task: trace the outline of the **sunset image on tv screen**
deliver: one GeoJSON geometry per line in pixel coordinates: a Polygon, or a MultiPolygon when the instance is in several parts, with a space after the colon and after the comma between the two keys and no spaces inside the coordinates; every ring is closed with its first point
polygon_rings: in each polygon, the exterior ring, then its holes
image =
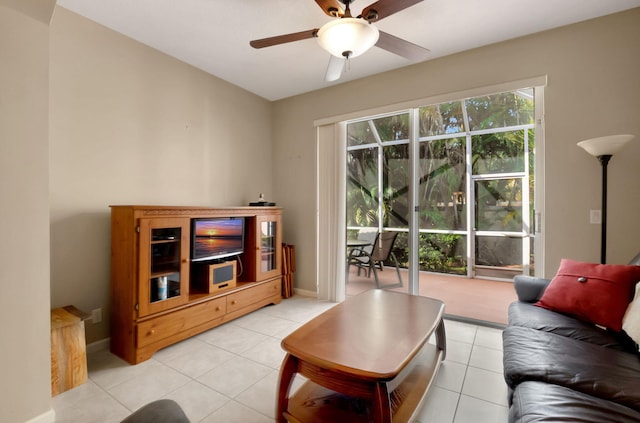
{"type": "Polygon", "coordinates": [[[237,254],[243,252],[243,219],[204,219],[194,221],[193,233],[194,235],[192,257],[194,259],[212,258],[232,254],[237,254]]]}
{"type": "Polygon", "coordinates": [[[211,220],[197,221],[196,224],[195,233],[196,237],[210,237],[223,238],[242,237],[242,221],[237,219],[232,220],[211,220]]]}

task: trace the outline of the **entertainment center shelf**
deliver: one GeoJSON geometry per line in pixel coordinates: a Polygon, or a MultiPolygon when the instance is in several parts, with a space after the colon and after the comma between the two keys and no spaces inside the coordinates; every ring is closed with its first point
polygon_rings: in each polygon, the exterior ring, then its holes
{"type": "Polygon", "coordinates": [[[150,358],[155,351],[249,313],[269,304],[281,302],[282,264],[281,209],[277,207],[233,207],[219,208],[164,206],[145,206],[117,205],[111,206],[111,351],[131,364],[137,364],[150,358]]]}

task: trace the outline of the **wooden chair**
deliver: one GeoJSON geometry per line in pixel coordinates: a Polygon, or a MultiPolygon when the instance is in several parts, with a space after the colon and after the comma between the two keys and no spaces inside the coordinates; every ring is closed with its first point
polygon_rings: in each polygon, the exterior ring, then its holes
{"type": "Polygon", "coordinates": [[[358,267],[358,275],[360,275],[360,270],[366,270],[369,278],[373,272],[377,289],[400,287],[403,285],[398,262],[396,257],[392,250],[398,234],[397,232],[382,232],[377,234],[371,250],[360,249],[356,248],[350,253],[349,260],[349,266],[354,265],[358,267]],[[398,278],[398,283],[389,285],[381,286],[376,269],[383,270],[383,262],[390,258],[393,260],[398,278]]]}

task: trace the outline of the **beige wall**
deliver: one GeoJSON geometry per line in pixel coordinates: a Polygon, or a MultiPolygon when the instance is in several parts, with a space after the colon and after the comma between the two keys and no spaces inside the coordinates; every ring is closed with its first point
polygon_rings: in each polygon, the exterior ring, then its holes
{"type": "Polygon", "coordinates": [[[582,139],[617,133],[631,133],[637,136],[635,142],[610,161],[609,176],[608,263],[625,263],[640,250],[640,183],[640,76],[640,8],[626,12],[458,54],[315,92],[274,102],[274,160],[275,194],[288,212],[285,239],[296,245],[297,261],[296,288],[315,291],[315,172],[315,150],[316,134],[313,124],[314,120],[407,101],[546,75],[548,79],[545,95],[546,120],[545,185],[545,275],[553,276],[562,257],[598,262],[600,249],[600,225],[589,225],[589,209],[600,209],[600,164],[575,144],[582,139]]]}
{"type": "Polygon", "coordinates": [[[94,324],[87,322],[87,339],[89,343],[109,336],[108,328],[110,229],[108,205],[113,204],[202,205],[213,206],[243,205],[256,200],[260,191],[272,198],[271,103],[57,6],[51,25],[51,139],[50,147],[51,249],[51,306],[73,304],[86,311],[101,307],[104,311],[103,323],[94,324]]]}
{"type": "Polygon", "coordinates": [[[16,1],[4,1],[0,2],[0,131],[0,232],[4,241],[0,244],[0,316],[3,323],[0,328],[2,375],[0,383],[0,422],[22,422],[38,417],[46,421],[54,421],[50,404],[49,223],[48,178],[48,83],[48,20],[43,17],[51,14],[53,3],[48,1],[26,2],[15,9],[16,1]]]}
{"type": "MultiPolygon", "coordinates": [[[[284,241],[297,245],[296,287],[315,291],[315,120],[374,107],[547,74],[546,99],[546,274],[553,274],[561,257],[597,261],[599,256],[599,227],[588,223],[589,209],[600,208],[600,168],[596,161],[574,145],[583,138],[627,131],[640,137],[640,44],[640,9],[483,48],[274,103],[266,101],[57,7],[50,31],[36,0],[16,9],[26,14],[35,9],[33,19],[4,6],[24,5],[23,0],[0,0],[0,90],[5,101],[0,101],[0,194],[3,200],[1,230],[7,242],[0,248],[2,293],[0,304],[4,321],[0,354],[5,370],[0,393],[0,421],[23,421],[49,413],[49,308],[72,303],[85,310],[102,307],[108,321],[109,247],[109,204],[138,203],[214,205],[245,204],[261,192],[285,207],[284,241]]],[[[640,138],[610,162],[609,262],[625,262],[638,251],[640,192],[640,138]]],[[[88,342],[108,337],[106,324],[87,325],[88,342]]]]}

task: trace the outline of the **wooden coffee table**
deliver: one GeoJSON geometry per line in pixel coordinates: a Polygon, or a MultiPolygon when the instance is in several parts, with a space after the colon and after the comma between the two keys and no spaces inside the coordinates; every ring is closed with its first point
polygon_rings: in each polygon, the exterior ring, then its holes
{"type": "Polygon", "coordinates": [[[413,419],[434,379],[445,354],[445,332],[443,320],[444,304],[440,301],[430,298],[380,290],[372,290],[346,300],[313,319],[285,338],[281,345],[287,353],[280,371],[276,420],[280,422],[407,422],[413,419]],[[289,398],[291,386],[296,373],[303,376],[308,380],[289,398]],[[436,346],[426,342],[435,331],[436,346]]]}

